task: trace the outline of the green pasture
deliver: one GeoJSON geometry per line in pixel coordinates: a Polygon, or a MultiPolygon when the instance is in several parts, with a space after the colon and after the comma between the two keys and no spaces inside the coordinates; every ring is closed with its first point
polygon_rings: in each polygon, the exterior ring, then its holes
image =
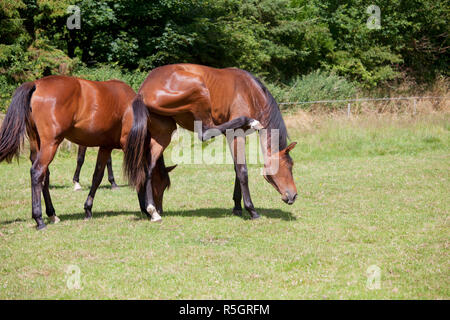
{"type": "MultiPolygon", "coordinates": [[[[348,120],[331,118],[305,125],[300,122],[289,128],[291,140],[299,143],[291,154],[295,162],[294,174],[299,194],[297,202],[291,207],[282,202],[279,194],[260,176],[259,165],[249,166],[250,187],[254,203],[262,217],[254,221],[249,220],[246,211],[243,218],[231,214],[234,177],[233,165],[180,165],[171,173],[172,187],[165,194],[163,223],[154,225],[140,214],[136,193],[126,185],[121,173],[122,152],[114,151],[113,163],[120,190],[111,191],[106,176],[94,200],[93,220],[84,221],[83,205],[87,195],[96,158],[96,149],[89,150],[81,175],[82,192],[73,192],[72,177],[76,163],[75,152],[60,152],[51,165],[51,196],[61,222],[37,233],[31,218],[30,165],[26,152],[19,163],[0,164],[0,299],[181,299],[450,299],[449,249],[450,241],[450,124],[448,114],[409,119],[399,119],[378,117],[348,120]],[[73,279],[79,275],[69,273],[79,267],[80,288],[73,288],[73,279]],[[370,271],[379,268],[379,283],[370,271]]],[[[169,149],[166,164],[172,164],[169,149]]]]}

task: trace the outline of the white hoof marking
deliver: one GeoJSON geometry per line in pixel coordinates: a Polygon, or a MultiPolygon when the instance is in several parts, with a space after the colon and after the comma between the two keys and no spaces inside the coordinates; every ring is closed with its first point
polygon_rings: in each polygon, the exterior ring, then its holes
{"type": "Polygon", "coordinates": [[[77,182],[75,182],[74,189],[74,191],[78,191],[83,189],[82,188],[81,185],[77,182]]]}
{"type": "Polygon", "coordinates": [[[153,205],[149,204],[146,209],[148,213],[149,213],[152,217],[154,213],[157,213],[157,211],[155,207],[153,205]]]}
{"type": "Polygon", "coordinates": [[[161,222],[162,220],[161,216],[156,212],[152,215],[151,222],[161,222]]]}
{"type": "Polygon", "coordinates": [[[254,119],[250,123],[250,127],[256,130],[260,130],[264,128],[259,121],[254,119]]]}
{"type": "Polygon", "coordinates": [[[59,223],[60,221],[60,219],[56,216],[53,216],[49,217],[50,221],[55,224],[59,223]]]}
{"type": "Polygon", "coordinates": [[[150,204],[147,207],[147,212],[150,214],[151,218],[151,222],[161,222],[162,218],[161,217],[154,206],[150,204]]]}

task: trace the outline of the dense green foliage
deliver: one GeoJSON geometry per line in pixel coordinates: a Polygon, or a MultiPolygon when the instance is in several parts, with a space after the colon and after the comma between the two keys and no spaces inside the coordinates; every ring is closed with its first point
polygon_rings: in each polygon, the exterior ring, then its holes
{"type": "Polygon", "coordinates": [[[258,74],[270,82],[289,83],[298,77],[320,69],[346,78],[364,88],[372,88],[408,73],[420,81],[431,81],[439,74],[448,75],[448,28],[449,6],[445,0],[377,0],[372,2],[381,8],[380,29],[368,28],[366,23],[372,14],[366,10],[371,3],[361,0],[337,1],[301,0],[90,0],[0,0],[0,106],[4,106],[16,86],[21,82],[56,73],[89,74],[85,68],[95,67],[100,74],[121,73],[125,80],[136,80],[153,68],[164,64],[190,62],[220,67],[239,67],[258,74]],[[67,10],[70,5],[79,5],[81,14],[81,28],[69,30],[65,23],[73,12],[67,10]],[[107,72],[103,65],[112,70],[107,72]]]}

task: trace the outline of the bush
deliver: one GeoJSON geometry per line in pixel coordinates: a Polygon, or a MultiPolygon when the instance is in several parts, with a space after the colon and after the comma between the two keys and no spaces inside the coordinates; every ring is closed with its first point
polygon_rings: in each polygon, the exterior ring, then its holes
{"type": "MultiPolygon", "coordinates": [[[[357,92],[357,87],[355,83],[350,82],[343,78],[335,74],[318,70],[301,77],[297,77],[287,85],[278,85],[268,84],[269,89],[277,101],[278,102],[301,102],[323,100],[333,100],[353,98],[357,92]]],[[[308,108],[310,104],[306,104],[302,105],[286,105],[288,109],[300,106],[303,108],[308,108]]],[[[343,104],[330,104],[329,106],[334,108],[343,104]]]]}
{"type": "Polygon", "coordinates": [[[104,65],[102,66],[93,68],[89,68],[85,66],[79,68],[74,71],[72,75],[78,77],[85,79],[96,81],[105,81],[115,79],[123,81],[132,87],[136,92],[140,86],[143,82],[148,74],[148,72],[138,71],[139,70],[129,71],[125,71],[117,66],[112,66],[104,65]]]}
{"type": "Polygon", "coordinates": [[[8,107],[12,97],[12,95],[16,87],[16,85],[9,83],[5,75],[0,75],[0,113],[6,113],[6,111],[8,107]]]}

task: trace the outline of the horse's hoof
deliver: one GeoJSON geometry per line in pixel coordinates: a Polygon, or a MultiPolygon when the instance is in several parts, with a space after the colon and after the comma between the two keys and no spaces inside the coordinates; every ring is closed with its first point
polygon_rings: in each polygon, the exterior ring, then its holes
{"type": "Polygon", "coordinates": [[[56,224],[60,222],[60,219],[55,215],[51,216],[49,218],[51,222],[51,223],[56,224]]]}
{"type": "Polygon", "coordinates": [[[148,214],[151,216],[151,222],[161,222],[162,219],[157,210],[153,205],[149,204],[146,209],[147,209],[148,214]]]}
{"type": "Polygon", "coordinates": [[[119,187],[116,183],[112,183],[111,185],[111,189],[114,190],[118,190],[119,188],[119,187]]]}
{"type": "Polygon", "coordinates": [[[233,214],[237,216],[242,216],[243,212],[242,214],[242,209],[233,209],[233,214]]]}
{"type": "Polygon", "coordinates": [[[78,191],[82,190],[82,189],[81,185],[77,182],[75,182],[74,189],[74,191],[78,191]]]}
{"type": "Polygon", "coordinates": [[[260,215],[256,213],[251,215],[251,220],[255,220],[260,218],[260,215]]]}
{"type": "Polygon", "coordinates": [[[154,212],[156,213],[153,213],[151,218],[151,222],[162,222],[162,219],[158,212],[154,212]]]}
{"type": "Polygon", "coordinates": [[[261,123],[257,120],[253,119],[249,124],[250,127],[256,130],[262,130],[264,128],[261,123]]]}
{"type": "Polygon", "coordinates": [[[90,216],[85,216],[84,220],[87,221],[92,219],[92,215],[90,216]]]}
{"type": "Polygon", "coordinates": [[[47,226],[43,223],[41,224],[40,224],[36,226],[36,230],[38,230],[38,231],[46,229],[47,226]]]}

